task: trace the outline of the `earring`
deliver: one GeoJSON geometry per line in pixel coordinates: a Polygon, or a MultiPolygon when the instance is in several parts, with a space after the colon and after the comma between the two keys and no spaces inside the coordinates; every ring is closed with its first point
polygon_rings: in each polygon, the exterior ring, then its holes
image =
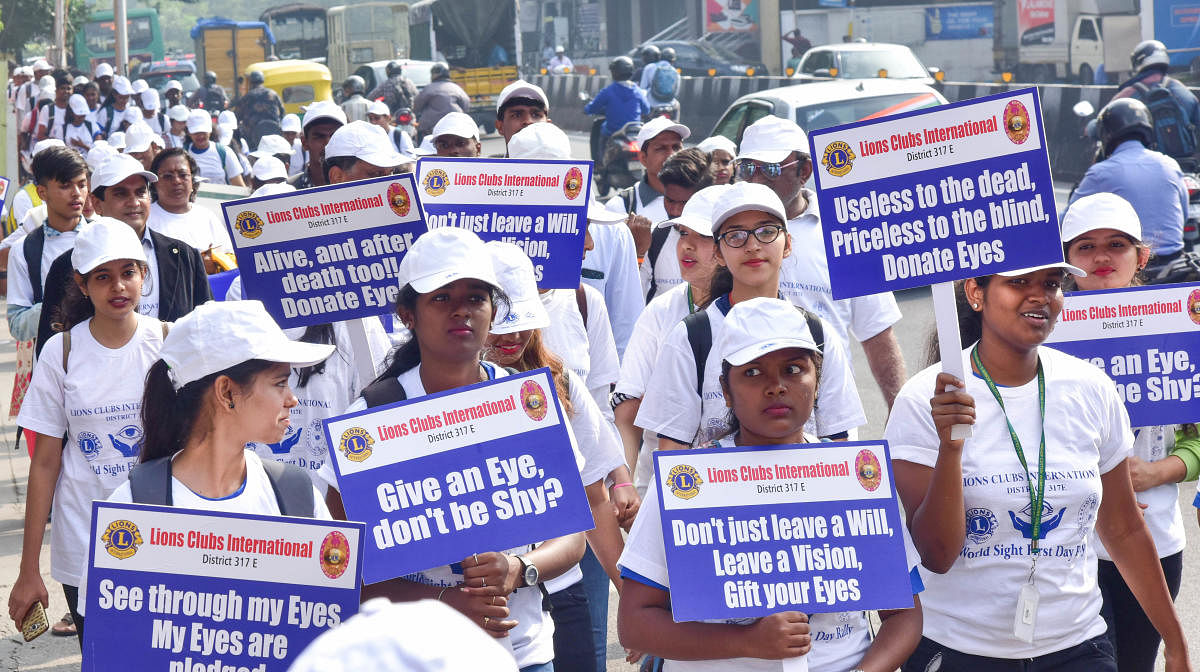
{"type": "Polygon", "coordinates": [[[979,310],[980,307],[978,303],[972,303],[971,305],[973,309],[978,310],[979,310]]]}
{"type": "Polygon", "coordinates": [[[230,401],[228,404],[229,409],[234,409],[235,407],[235,406],[234,402],[230,401]]]}

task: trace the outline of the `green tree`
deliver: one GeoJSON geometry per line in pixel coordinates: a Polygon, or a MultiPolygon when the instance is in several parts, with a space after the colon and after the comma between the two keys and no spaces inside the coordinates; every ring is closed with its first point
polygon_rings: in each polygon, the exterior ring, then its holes
{"type": "MultiPolygon", "coordinates": [[[[12,53],[19,59],[23,58],[26,44],[36,40],[49,41],[53,39],[53,24],[54,0],[0,0],[0,14],[8,18],[0,35],[0,53],[12,53]]],[[[89,14],[89,10],[84,0],[69,0],[67,35],[69,40],[77,28],[81,27],[89,14]]]]}

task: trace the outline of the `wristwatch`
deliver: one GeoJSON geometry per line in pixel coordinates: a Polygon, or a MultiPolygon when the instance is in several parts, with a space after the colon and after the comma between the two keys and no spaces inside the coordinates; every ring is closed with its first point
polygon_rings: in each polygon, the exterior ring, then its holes
{"type": "Polygon", "coordinates": [[[538,585],[540,578],[540,574],[538,568],[521,555],[515,555],[522,567],[522,576],[525,586],[532,587],[538,585]]]}

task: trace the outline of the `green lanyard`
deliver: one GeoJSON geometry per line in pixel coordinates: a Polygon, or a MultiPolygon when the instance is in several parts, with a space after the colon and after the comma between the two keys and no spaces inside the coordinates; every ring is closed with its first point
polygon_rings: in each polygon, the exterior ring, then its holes
{"type": "Polygon", "coordinates": [[[1036,492],[1029,477],[1027,464],[1018,435],[1008,419],[1004,403],[995,383],[983,364],[976,345],[972,350],[971,357],[973,363],[980,373],[993,396],[1005,414],[1005,419],[1016,454],[1021,464],[1029,486],[1031,503],[1032,544],[1031,548],[1036,557],[1040,535],[1040,527],[1043,511],[1046,471],[1045,434],[1044,430],[1045,418],[1045,385],[1043,369],[1039,358],[1037,368],[1038,394],[1042,425],[1038,459],[1038,478],[1036,492]]]}
{"type": "Polygon", "coordinates": [[[687,290],[688,312],[689,315],[696,312],[696,307],[694,303],[691,286],[689,285],[687,290]]]}

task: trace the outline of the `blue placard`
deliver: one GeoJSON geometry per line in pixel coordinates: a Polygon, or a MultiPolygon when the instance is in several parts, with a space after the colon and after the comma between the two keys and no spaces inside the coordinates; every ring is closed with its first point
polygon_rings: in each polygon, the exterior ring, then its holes
{"type": "Polygon", "coordinates": [[[926,8],[926,40],[992,39],[994,27],[994,7],[990,5],[935,6],[926,8]]]}
{"type": "Polygon", "coordinates": [[[783,611],[817,613],[913,607],[913,590],[903,537],[904,520],[899,514],[886,442],[859,442],[663,451],[654,454],[673,615],[676,622],[759,617],[783,611]]]}
{"type": "Polygon", "coordinates": [[[812,132],[810,141],[833,298],[840,299],[933,284],[1063,261],[1048,155],[1044,141],[1041,109],[1036,87],[812,132]]]}
{"type": "Polygon", "coordinates": [[[399,263],[416,238],[426,231],[412,174],[402,174],[263,197],[226,201],[221,204],[235,250],[245,298],[260,300],[282,328],[307,326],[389,313],[400,288],[398,284],[399,263]]]}
{"type": "Polygon", "coordinates": [[[0,213],[5,213],[5,206],[7,203],[9,195],[9,190],[11,183],[9,179],[4,177],[0,177],[0,213]]]}
{"type": "Polygon", "coordinates": [[[1196,422],[1200,417],[1200,373],[1196,370],[1200,355],[1200,282],[1072,293],[1065,296],[1063,311],[1045,345],[1092,362],[1113,379],[1124,401],[1133,427],[1141,427],[1196,422]]]}
{"type": "Polygon", "coordinates": [[[310,641],[358,612],[363,530],[362,523],[206,511],[97,501],[93,503],[86,595],[87,626],[84,632],[82,671],[91,672],[118,670],[241,670],[245,672],[284,672],[310,641]]]}
{"type": "Polygon", "coordinates": [[[473,553],[499,551],[592,528],[593,522],[550,370],[543,369],[329,419],[323,423],[347,517],[367,522],[363,581],[372,583],[462,561],[473,553]]]}
{"type": "Polygon", "coordinates": [[[417,166],[422,205],[429,227],[458,226],[472,231],[486,241],[501,240],[519,245],[532,260],[540,289],[577,288],[580,282],[591,180],[592,163],[588,161],[494,159],[422,157],[417,166]]]}

